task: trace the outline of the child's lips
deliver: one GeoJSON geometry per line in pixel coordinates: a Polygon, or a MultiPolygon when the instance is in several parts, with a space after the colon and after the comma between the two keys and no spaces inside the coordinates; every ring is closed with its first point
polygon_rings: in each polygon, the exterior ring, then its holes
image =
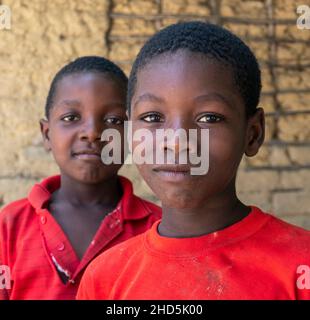
{"type": "Polygon", "coordinates": [[[81,150],[83,151],[74,152],[73,155],[76,158],[80,160],[85,160],[96,161],[100,160],[101,162],[101,155],[100,151],[96,150],[81,150]]]}
{"type": "Polygon", "coordinates": [[[178,182],[182,181],[191,177],[190,171],[190,167],[186,165],[174,165],[168,166],[161,166],[153,168],[153,171],[163,180],[171,182],[178,182]]]}

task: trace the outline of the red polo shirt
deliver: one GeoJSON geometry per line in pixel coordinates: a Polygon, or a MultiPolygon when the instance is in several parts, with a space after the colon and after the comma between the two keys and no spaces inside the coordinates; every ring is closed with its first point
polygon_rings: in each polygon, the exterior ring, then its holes
{"type": "Polygon", "coordinates": [[[90,245],[80,262],[65,233],[46,207],[52,193],[60,187],[60,176],[55,176],[46,179],[39,184],[34,185],[27,198],[9,204],[0,212],[0,262],[1,270],[10,270],[10,285],[3,280],[5,276],[4,271],[0,272],[0,277],[3,281],[0,287],[0,299],[75,299],[79,283],[86,266],[101,252],[123,241],[148,230],[154,222],[160,218],[161,212],[159,207],[134,195],[131,182],[123,177],[119,177],[123,190],[123,196],[114,211],[105,216],[90,245]],[[61,276],[68,279],[66,283],[61,280],[61,276]]]}

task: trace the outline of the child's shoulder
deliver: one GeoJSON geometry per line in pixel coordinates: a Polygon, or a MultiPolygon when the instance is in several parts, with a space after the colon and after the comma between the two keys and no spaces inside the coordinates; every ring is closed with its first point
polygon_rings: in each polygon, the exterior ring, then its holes
{"type": "Polygon", "coordinates": [[[83,299],[88,296],[91,291],[92,299],[108,299],[111,293],[121,274],[127,274],[128,266],[131,271],[136,272],[139,263],[143,261],[144,245],[144,237],[149,231],[146,232],[133,237],[112,247],[98,256],[90,263],[85,272],[82,279],[77,297],[79,299],[83,299]]]}
{"type": "Polygon", "coordinates": [[[23,213],[31,211],[32,206],[31,205],[28,199],[29,198],[23,198],[18,200],[17,200],[10,203],[4,206],[0,211],[0,222],[2,223],[6,221],[10,221],[14,220],[19,217],[23,213]]]}
{"type": "Polygon", "coordinates": [[[279,239],[283,239],[281,240],[286,241],[293,239],[300,239],[309,239],[310,237],[310,231],[298,226],[285,221],[278,217],[268,213],[266,214],[270,216],[270,228],[273,228],[279,236],[279,239]]]}
{"type": "Polygon", "coordinates": [[[29,190],[28,196],[24,198],[11,202],[3,207],[0,211],[0,223],[3,224],[13,223],[20,219],[22,219],[26,228],[26,224],[29,220],[37,216],[33,214],[40,210],[41,210],[43,204],[49,199],[51,195],[55,190],[59,188],[60,184],[60,175],[55,176],[51,176],[44,179],[40,182],[34,184],[29,190]]]}
{"type": "Polygon", "coordinates": [[[269,217],[268,222],[264,226],[258,236],[263,240],[265,244],[276,251],[281,252],[286,251],[287,254],[292,253],[301,255],[310,256],[310,231],[289,223],[283,220],[272,214],[268,213],[263,213],[269,217]]]}
{"type": "Polygon", "coordinates": [[[107,258],[108,261],[110,257],[113,257],[114,261],[116,260],[121,261],[125,260],[129,257],[133,257],[135,254],[139,254],[143,250],[144,244],[144,239],[146,235],[149,230],[147,230],[147,231],[141,234],[135,236],[114,246],[100,255],[97,259],[98,259],[97,263],[100,264],[102,259],[104,262],[107,258]]]}
{"type": "Polygon", "coordinates": [[[0,211],[0,239],[10,237],[17,234],[22,234],[23,230],[27,230],[34,225],[33,222],[36,216],[34,209],[27,198],[22,198],[22,199],[14,201],[10,203],[3,207],[0,211]]]}
{"type": "Polygon", "coordinates": [[[144,239],[148,231],[143,233],[135,236],[110,248],[102,253],[91,262],[88,268],[92,273],[99,274],[103,272],[105,273],[113,270],[113,274],[118,272],[117,270],[121,271],[123,266],[130,261],[136,260],[137,257],[143,254],[144,248],[144,239]]]}

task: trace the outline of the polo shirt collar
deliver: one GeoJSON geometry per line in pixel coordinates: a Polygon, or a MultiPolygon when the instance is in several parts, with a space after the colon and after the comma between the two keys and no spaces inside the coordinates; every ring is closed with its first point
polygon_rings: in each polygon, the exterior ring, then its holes
{"type": "Polygon", "coordinates": [[[122,176],[118,176],[123,190],[123,195],[117,207],[121,211],[123,220],[136,220],[141,219],[151,214],[152,212],[151,208],[148,205],[146,201],[143,201],[133,193],[133,187],[131,181],[126,178],[122,176]]]}
{"type": "MultiPolygon", "coordinates": [[[[123,176],[119,176],[119,180],[121,184],[123,195],[118,204],[116,209],[121,210],[121,215],[124,220],[136,220],[141,219],[151,214],[152,211],[145,201],[143,201],[138,197],[134,195],[133,190],[132,182],[123,176]]],[[[45,208],[53,192],[60,188],[61,183],[61,179],[60,175],[56,175],[47,178],[38,183],[33,186],[28,196],[29,203],[37,210],[37,212],[45,208]]]]}
{"type": "Polygon", "coordinates": [[[43,209],[47,204],[53,192],[60,188],[61,178],[60,180],[60,175],[55,175],[57,176],[52,176],[45,179],[39,183],[35,184],[30,191],[28,195],[28,199],[31,205],[37,210],[43,209]]]}

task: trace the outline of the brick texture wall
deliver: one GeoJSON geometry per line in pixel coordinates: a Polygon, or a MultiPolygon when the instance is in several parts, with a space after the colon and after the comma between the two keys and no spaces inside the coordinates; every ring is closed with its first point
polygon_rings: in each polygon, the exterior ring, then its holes
{"type": "MultiPolygon", "coordinates": [[[[55,1],[35,0],[30,2],[22,0],[9,0],[2,2],[10,6],[12,13],[12,30],[0,30],[0,139],[1,143],[0,164],[0,205],[26,195],[28,189],[33,183],[50,174],[55,173],[57,169],[50,156],[43,151],[39,130],[38,121],[43,114],[44,103],[50,81],[55,72],[66,62],[78,56],[89,54],[98,54],[106,56],[122,66],[128,74],[132,61],[146,39],[162,27],[178,21],[195,20],[209,21],[225,26],[241,37],[254,51],[261,65],[263,81],[263,92],[260,105],[265,109],[267,130],[265,142],[257,157],[243,159],[237,183],[240,198],[249,204],[255,204],[291,222],[310,229],[310,125],[310,30],[301,30],[296,27],[297,14],[295,9],[305,1],[277,0],[248,1],[244,0],[147,0],[103,0],[55,1]]],[[[138,175],[134,167],[126,166],[120,171],[133,180],[138,194],[156,201],[155,197],[138,175]]]]}

